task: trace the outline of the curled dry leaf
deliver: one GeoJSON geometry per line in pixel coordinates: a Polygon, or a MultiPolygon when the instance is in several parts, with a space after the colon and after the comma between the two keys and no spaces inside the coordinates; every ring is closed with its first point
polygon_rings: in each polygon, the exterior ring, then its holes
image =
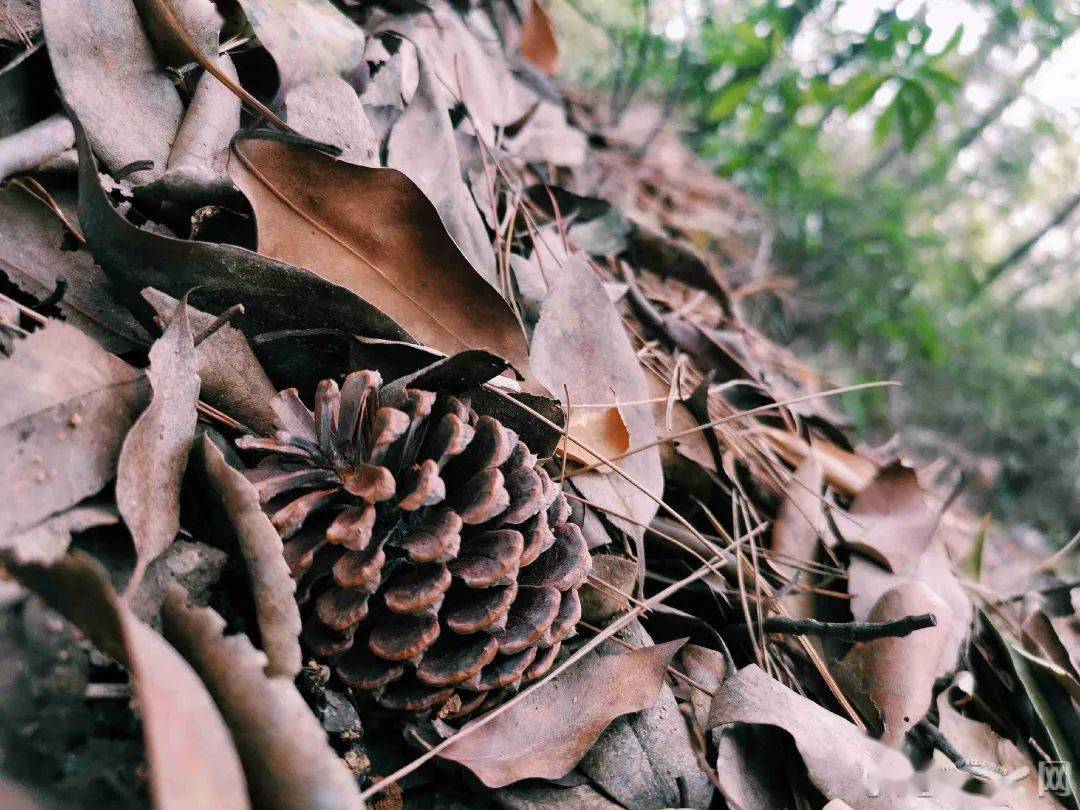
{"type": "Polygon", "coordinates": [[[122,353],[147,344],[146,334],[123,305],[111,293],[107,278],[86,249],[66,250],[62,248],[67,233],[61,220],[46,206],[33,198],[24,188],[11,184],[0,189],[0,270],[9,280],[26,293],[41,301],[54,292],[61,276],[68,284],[59,307],[66,321],[99,342],[113,353],[122,353]]]}
{"type": "Polygon", "coordinates": [[[580,591],[582,606],[582,619],[594,624],[601,623],[613,616],[629,609],[630,603],[624,594],[632,596],[637,581],[638,567],[634,561],[625,557],[607,554],[593,554],[592,559],[592,569],[590,573],[590,581],[583,585],[580,591]]]}
{"type": "Polygon", "coordinates": [[[279,96],[283,97],[289,90],[317,76],[340,76],[351,82],[367,73],[364,58],[365,36],[363,30],[344,15],[327,0],[238,0],[259,41],[272,55],[277,67],[280,81],[279,96]]]}
{"type": "MultiPolygon", "coordinates": [[[[227,174],[228,146],[233,135],[240,127],[241,100],[214,76],[205,71],[200,78],[170,152],[166,171],[161,177],[139,190],[147,195],[160,194],[171,200],[202,204],[211,201],[227,201],[237,197],[237,192],[227,174]]],[[[227,53],[214,57],[216,67],[227,77],[238,83],[235,66],[227,53]]]]}
{"type": "Polygon", "coordinates": [[[111,172],[138,161],[152,161],[152,167],[129,175],[134,182],[147,182],[163,173],[183,112],[182,102],[169,76],[160,67],[132,2],[102,2],[98,0],[42,0],[41,9],[49,56],[64,102],[85,129],[94,148],[111,172]]]}
{"type": "MultiPolygon", "coordinates": [[[[533,334],[531,361],[537,380],[557,395],[567,386],[571,402],[591,403],[640,401],[649,397],[645,376],[617,312],[608,299],[602,285],[580,256],[575,256],[563,266],[542,307],[539,320],[533,334]]],[[[574,485],[591,501],[647,525],[657,510],[656,502],[618,475],[604,475],[591,472],[573,477],[574,485]]],[[[659,497],[664,486],[658,448],[651,447],[616,461],[618,466],[648,491],[659,497]]],[[[655,440],[653,416],[647,408],[636,407],[628,410],[624,417],[632,449],[649,445],[655,440]]],[[[637,539],[643,536],[642,527],[614,517],[611,522],[637,539]]]]}
{"type": "Polygon", "coordinates": [[[33,169],[45,161],[60,154],[74,145],[74,132],[69,120],[61,114],[55,114],[21,131],[0,139],[0,182],[15,174],[33,169]]]}
{"type": "MultiPolygon", "coordinates": [[[[268,435],[274,431],[274,415],[268,404],[277,393],[243,334],[228,323],[196,345],[201,398],[257,433],[268,435]]],[[[178,303],[175,298],[151,288],[142,292],[142,297],[148,302],[163,321],[169,321],[178,303]]],[[[188,315],[196,337],[215,322],[215,317],[189,306],[188,315]]]]}
{"type": "Polygon", "coordinates": [[[545,75],[551,76],[557,72],[559,54],[554,25],[546,12],[537,0],[530,0],[528,12],[522,24],[519,51],[521,58],[545,75]]]}
{"type": "Polygon", "coordinates": [[[308,148],[266,139],[237,140],[229,171],[256,208],[261,253],[305,267],[327,280],[356,292],[409,330],[421,342],[448,354],[470,349],[484,349],[504,358],[527,375],[527,346],[522,329],[506,301],[474,271],[443,228],[431,203],[408,177],[393,169],[374,169],[336,161],[308,148]]]}
{"type": "Polygon", "coordinates": [[[267,658],[267,675],[292,678],[300,671],[301,653],[298,638],[301,627],[299,611],[294,598],[295,585],[284,558],[282,540],[261,507],[254,486],[237,470],[230,466],[221,450],[213,442],[209,433],[204,433],[200,447],[204,468],[211,486],[234,528],[251,582],[262,645],[267,658]]]}
{"type": "Polygon", "coordinates": [[[874,559],[895,573],[909,574],[914,570],[933,537],[940,519],[940,512],[927,504],[915,471],[897,462],[880,470],[871,482],[855,496],[848,517],[837,511],[834,515],[838,528],[848,546],[874,559]]]}
{"type": "MultiPolygon", "coordinates": [[[[601,461],[598,456],[584,449],[572,439],[577,439],[594,448],[604,457],[611,458],[626,452],[630,447],[630,435],[619,407],[613,406],[602,408],[591,408],[571,409],[567,430],[569,436],[562,439],[557,450],[558,455],[565,455],[569,460],[585,465],[591,464],[601,461]]],[[[603,474],[611,472],[611,468],[606,465],[602,465],[596,468],[596,473],[603,474]]]]}
{"type": "Polygon", "coordinates": [[[0,505],[0,536],[23,530],[99,491],[113,476],[124,437],[146,401],[147,383],[144,373],[117,359],[73,326],[55,321],[16,343],[13,356],[0,361],[0,416],[0,480],[4,481],[5,497],[0,505]]]}
{"type": "Polygon", "coordinates": [[[714,695],[708,723],[713,728],[739,723],[779,727],[790,734],[806,766],[810,780],[827,799],[840,799],[856,810],[871,810],[885,806],[892,808],[944,808],[987,806],[980,798],[935,785],[929,796],[921,795],[912,778],[915,771],[905,756],[864,734],[854,725],[780,684],[755,665],[749,665],[723,682],[714,695]]]}
{"type": "Polygon", "coordinates": [[[196,367],[197,358],[185,300],[181,300],[163,335],[150,348],[147,376],[152,390],[151,402],[126,435],[118,461],[116,492],[118,508],[131,533],[136,552],[136,566],[128,586],[128,594],[137,588],[148,565],[173,541],[179,528],[180,488],[195,432],[200,383],[196,367]]]}
{"type": "Polygon", "coordinates": [[[409,335],[383,313],[348,290],[331,283],[310,272],[228,244],[212,244],[171,238],[136,227],[115,210],[101,187],[89,145],[76,120],[75,124],[79,154],[79,219],[90,250],[119,292],[137,305],[140,291],[151,286],[177,298],[197,287],[189,298],[196,307],[217,314],[238,303],[245,305],[244,329],[247,334],[293,328],[338,328],[368,336],[392,339],[408,339],[409,335]],[[319,301],[319,307],[297,307],[297,301],[319,301]]]}
{"type": "Polygon", "coordinates": [[[330,746],[323,729],[289,678],[266,676],[266,658],[242,635],[223,637],[225,621],[210,608],[187,608],[185,591],[178,586],[171,586],[166,596],[164,618],[166,634],[199,673],[229,725],[246,772],[250,793],[256,807],[286,810],[309,807],[324,810],[357,810],[363,807],[354,777],[330,746]]]}
{"type": "MultiPolygon", "coordinates": [[[[822,492],[825,477],[815,454],[811,453],[802,462],[789,479],[771,534],[771,550],[794,560],[804,562],[815,562],[819,539],[825,531],[826,521],[822,492]]],[[[783,596],[781,601],[790,616],[809,619],[814,613],[814,594],[809,591],[801,591],[783,596]]],[[[771,561],[772,567],[791,580],[801,579],[803,573],[800,567],[779,561],[771,561]]]]}
{"type": "Polygon", "coordinates": [[[675,641],[631,651],[624,655],[591,656],[583,659],[554,679],[535,689],[516,705],[446,748],[439,756],[468,767],[487,787],[501,787],[525,778],[561,778],[570,772],[612,720],[620,715],[639,711],[653,704],[664,682],[666,666],[683,641],[675,641]]]}
{"type": "Polygon", "coordinates": [[[936,626],[916,631],[904,637],[884,638],[855,644],[843,661],[843,667],[882,714],[885,725],[881,740],[889,745],[898,746],[903,742],[906,732],[922,719],[930,708],[934,684],[952,632],[952,614],[947,604],[922,582],[909,581],[890,589],[877,602],[867,618],[872,622],[885,622],[898,620],[906,616],[930,613],[936,617],[936,626]]]}
{"type": "Polygon", "coordinates": [[[221,715],[194,671],[164,639],[132,615],[113,590],[103,569],[85,553],[77,552],[49,566],[4,562],[16,577],[85,633],[96,646],[129,669],[140,712],[154,806],[166,810],[203,810],[208,807],[241,810],[250,806],[239,757],[221,715]]]}

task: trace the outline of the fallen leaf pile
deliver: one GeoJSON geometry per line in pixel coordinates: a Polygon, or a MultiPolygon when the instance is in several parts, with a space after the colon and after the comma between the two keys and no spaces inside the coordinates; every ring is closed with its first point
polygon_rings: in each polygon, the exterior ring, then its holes
{"type": "Polygon", "coordinates": [[[492,806],[509,808],[1078,807],[1080,672],[1076,541],[1056,553],[1031,547],[970,511],[941,467],[855,442],[834,402],[839,390],[754,326],[748,299],[761,292],[758,243],[765,227],[751,202],[685,150],[661,110],[643,101],[614,122],[592,95],[559,82],[558,33],[539,1],[366,3],[349,0],[16,0],[0,10],[0,595],[0,804],[6,807],[315,808],[492,806]]]}

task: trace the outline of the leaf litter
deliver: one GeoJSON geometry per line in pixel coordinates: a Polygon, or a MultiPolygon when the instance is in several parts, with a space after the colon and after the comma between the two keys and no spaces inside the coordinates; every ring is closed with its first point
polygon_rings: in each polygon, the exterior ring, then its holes
{"type": "MultiPolygon", "coordinates": [[[[922,459],[855,445],[818,374],[759,331],[735,300],[766,223],[745,197],[699,162],[645,100],[613,122],[595,96],[558,80],[559,38],[543,3],[395,5],[390,12],[343,0],[63,2],[18,2],[0,22],[3,187],[0,196],[0,468],[8,495],[0,509],[0,714],[21,717],[44,702],[53,731],[43,736],[24,724],[0,732],[4,788],[77,806],[240,807],[480,805],[515,807],[859,807],[1056,806],[1038,780],[1040,762],[1076,760],[1077,653],[1075,555],[1033,552],[1004,528],[978,517],[922,459]],[[417,504],[415,514],[336,501],[323,513],[321,482],[339,480],[372,498],[379,475],[408,456],[432,461],[400,472],[426,495],[386,490],[385,502],[417,504]],[[434,522],[442,489],[478,466],[485,477],[468,483],[482,529],[434,522]],[[30,59],[48,59],[56,94],[31,105],[23,73],[30,59]],[[299,480],[295,539],[269,517],[299,480]],[[407,430],[448,412],[441,463],[426,454],[437,438],[407,430]],[[529,555],[515,545],[512,514],[532,514],[529,555]],[[32,626],[52,628],[55,644],[27,644],[32,626]],[[39,700],[22,702],[22,685],[40,670],[39,700]],[[359,615],[370,613],[399,636],[381,639],[359,615]],[[366,369],[382,371],[381,387],[356,389],[366,369]],[[487,624],[474,636],[459,633],[464,615],[487,624]],[[582,550],[554,531],[580,525],[582,550]],[[274,468],[253,450],[291,453],[274,468]],[[422,522],[426,546],[407,539],[422,522]]],[[[465,495],[445,492],[459,515],[465,495]]]]}

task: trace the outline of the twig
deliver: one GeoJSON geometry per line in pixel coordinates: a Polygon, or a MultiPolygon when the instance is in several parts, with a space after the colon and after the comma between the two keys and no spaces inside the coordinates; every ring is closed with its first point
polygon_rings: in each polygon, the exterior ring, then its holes
{"type": "Polygon", "coordinates": [[[969,771],[969,762],[950,742],[936,725],[923,718],[915,727],[923,735],[933,748],[937,749],[943,754],[960,770],[969,771]]]}
{"type": "MultiPolygon", "coordinates": [[[[866,641],[884,638],[903,637],[915,631],[936,626],[937,622],[933,614],[906,615],[903,619],[887,622],[823,622],[812,619],[799,619],[783,616],[768,617],[759,623],[760,630],[764,633],[774,633],[794,635],[810,635],[843,639],[849,641],[866,641]]],[[[733,629],[744,626],[744,623],[732,625],[733,629]]]]}
{"type": "Polygon", "coordinates": [[[194,346],[198,346],[204,341],[210,337],[230,321],[233,317],[245,314],[245,309],[243,305],[238,303],[230,307],[222,313],[200,333],[194,339],[194,346]]]}

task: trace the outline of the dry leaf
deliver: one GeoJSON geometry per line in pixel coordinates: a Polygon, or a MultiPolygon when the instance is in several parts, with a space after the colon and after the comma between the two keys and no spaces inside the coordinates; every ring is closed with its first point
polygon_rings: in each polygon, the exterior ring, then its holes
{"type": "MultiPolygon", "coordinates": [[[[812,562],[816,559],[819,539],[825,531],[826,519],[822,494],[824,476],[816,455],[811,453],[802,462],[789,479],[772,531],[770,549],[802,562],[812,562]]],[[[780,598],[789,615],[799,618],[813,617],[815,598],[812,591],[797,591],[780,598]]],[[[772,567],[790,580],[806,580],[802,568],[778,560],[769,561],[772,567]]]]}
{"type": "Polygon", "coordinates": [[[418,55],[419,77],[416,93],[391,130],[387,143],[387,165],[406,174],[431,201],[448,233],[474,269],[492,286],[498,286],[493,248],[483,220],[462,178],[455,137],[448,113],[445,91],[438,85],[426,60],[418,55]]]}
{"type": "Polygon", "coordinates": [[[912,581],[900,584],[883,594],[867,617],[870,622],[896,621],[910,615],[933,614],[938,622],[936,626],[916,631],[904,637],[884,638],[855,644],[843,661],[842,667],[849,672],[882,715],[884,722],[883,743],[897,747],[903,742],[906,732],[922,719],[930,708],[933,690],[952,631],[952,614],[947,604],[923,583],[912,581]]]}
{"type": "Polygon", "coordinates": [[[801,436],[766,425],[761,425],[760,430],[771,440],[780,456],[793,466],[799,466],[812,448],[822,467],[828,484],[843,494],[851,496],[869,484],[877,472],[877,468],[870,460],[844,450],[829,442],[813,436],[809,445],[801,436]]]}
{"type": "Polygon", "coordinates": [[[134,182],[147,182],[163,173],[183,112],[181,100],[169,76],[159,66],[133,3],[96,0],[42,0],[42,15],[49,56],[64,102],[85,129],[96,153],[112,173],[138,161],[152,161],[152,168],[138,171],[128,177],[134,182]]]}
{"type": "MultiPolygon", "coordinates": [[[[1061,806],[1045,792],[1039,789],[1036,766],[1013,743],[997,735],[987,724],[968,719],[955,710],[948,702],[948,690],[944,690],[937,698],[938,726],[943,735],[970,764],[972,768],[996,788],[993,797],[1014,810],[1053,809],[1061,806]]],[[[967,772],[955,771],[958,780],[968,778],[967,772]]],[[[942,763],[941,768],[947,772],[954,765],[942,763]]]]}
{"type": "Polygon", "coordinates": [[[329,281],[352,290],[393,318],[423,343],[450,355],[466,349],[483,349],[503,357],[523,373],[528,373],[527,347],[522,329],[506,301],[472,269],[443,229],[434,208],[415,185],[399,171],[357,166],[334,160],[306,148],[262,139],[237,141],[235,147],[238,158],[230,162],[230,173],[252,202],[258,216],[260,252],[308,268],[329,281]]]}
{"type": "Polygon", "coordinates": [[[194,61],[190,51],[182,36],[176,30],[178,25],[188,36],[188,40],[195,44],[199,52],[211,60],[218,57],[219,33],[224,21],[211,0],[133,0],[156,53],[163,64],[177,69],[194,61]]]}
{"type": "MultiPolygon", "coordinates": [[[[167,592],[164,615],[166,634],[201,675],[228,724],[247,775],[248,785],[254,804],[260,808],[340,810],[357,810],[363,806],[354,778],[346,766],[329,745],[325,732],[289,678],[267,677],[265,655],[253,648],[245,635],[223,636],[225,621],[210,608],[190,608],[185,605],[186,593],[176,585],[167,592]]],[[[211,802],[203,807],[221,806],[211,802]]]]}
{"type": "Polygon", "coordinates": [[[362,166],[379,167],[380,140],[374,131],[354,88],[347,82],[337,76],[320,76],[312,79],[291,89],[286,96],[287,122],[299,133],[314,140],[334,145],[342,150],[339,159],[362,166]]]}
{"type": "Polygon", "coordinates": [[[64,555],[69,548],[72,534],[96,527],[116,524],[121,520],[116,509],[108,505],[86,504],[76,506],[66,511],[58,513],[23,531],[0,539],[0,548],[18,562],[29,563],[50,564],[64,555]]]}
{"type": "MultiPolygon", "coordinates": [[[[568,438],[561,439],[557,452],[560,456],[564,455],[570,460],[583,465],[591,464],[600,461],[599,456],[585,450],[571,439],[576,439],[584,442],[606,458],[612,458],[626,452],[630,446],[630,436],[621,412],[617,406],[602,408],[586,408],[574,409],[571,402],[571,412],[567,427],[568,438]]],[[[595,469],[601,475],[612,471],[607,465],[601,465],[595,469]]]]}
{"type": "MultiPolygon", "coordinates": [[[[686,644],[681,651],[679,658],[682,664],[682,669],[697,683],[714,692],[726,678],[733,674],[728,657],[719,651],[693,644],[686,644]]],[[[711,696],[691,687],[689,693],[696,721],[702,729],[707,726],[711,702],[711,696]]]]}
{"type": "Polygon", "coordinates": [[[124,437],[146,401],[147,387],[145,374],[108,353],[73,326],[54,321],[17,343],[12,357],[0,360],[0,426],[0,480],[4,481],[5,497],[0,505],[0,536],[27,528],[99,491],[113,476],[124,437]]]}
{"type": "Polygon", "coordinates": [[[554,679],[533,690],[524,700],[444,750],[440,756],[468,767],[487,787],[501,787],[525,778],[559,778],[569,773],[611,721],[620,715],[639,711],[653,704],[664,681],[666,666],[683,641],[674,641],[618,655],[586,657],[554,679]]]}
{"type": "MultiPolygon", "coordinates": [[[[603,732],[579,763],[578,768],[604,791],[624,806],[646,810],[673,807],[708,808],[714,791],[707,777],[700,768],[684,717],[680,711],[670,686],[665,681],[651,706],[635,714],[617,718],[603,732]]],[[[652,640],[638,622],[634,621],[619,633],[636,649],[649,649],[652,640]]],[[[627,654],[622,647],[609,642],[601,648],[601,661],[606,657],[622,658],[627,654]]]]}
{"type": "Polygon", "coordinates": [[[179,528],[180,488],[195,431],[200,383],[196,368],[196,353],[186,307],[186,300],[182,299],[163,335],[150,348],[148,375],[152,391],[151,402],[127,434],[118,460],[116,494],[118,508],[131,533],[136,552],[136,566],[127,587],[128,594],[137,588],[147,567],[173,540],[179,528]]]}
{"type": "Polygon", "coordinates": [[[520,56],[543,74],[550,76],[557,72],[559,55],[554,25],[546,12],[537,0],[530,0],[529,9],[522,24],[519,47],[520,56]]]}
{"type": "Polygon", "coordinates": [[[15,174],[32,170],[44,162],[59,155],[74,145],[74,132],[69,120],[61,114],[55,114],[39,122],[16,133],[0,139],[0,182],[15,174]]]}
{"type": "Polygon", "coordinates": [[[259,41],[274,57],[280,80],[279,97],[283,97],[291,89],[317,76],[339,76],[354,82],[360,69],[367,70],[364,61],[365,36],[363,30],[344,15],[327,0],[238,0],[259,41]]]}
{"type": "Polygon", "coordinates": [[[67,281],[67,289],[59,306],[67,322],[93,338],[114,353],[122,353],[147,344],[146,334],[127,310],[111,294],[106,276],[86,249],[70,250],[61,249],[67,232],[57,216],[23,189],[14,184],[0,189],[0,271],[21,290],[41,301],[54,292],[61,276],[67,281]]]}
{"type": "Polygon", "coordinates": [[[894,573],[911,574],[932,540],[940,519],[940,512],[928,506],[914,470],[897,462],[880,470],[870,484],[856,494],[848,516],[837,510],[833,515],[841,535],[848,546],[878,561],[894,573]]]}
{"type": "Polygon", "coordinates": [[[913,780],[913,768],[904,756],[864,734],[854,725],[789,689],[770,677],[755,665],[749,665],[724,682],[716,692],[710,712],[709,727],[713,728],[735,723],[775,726],[790,734],[806,766],[811,781],[826,798],[844,800],[855,810],[873,810],[877,808],[939,808],[955,810],[961,797],[965,807],[986,806],[978,797],[951,791],[936,784],[930,796],[919,796],[913,780]]]}
{"type": "MultiPolygon", "coordinates": [[[[539,321],[533,333],[531,361],[536,378],[556,395],[568,387],[571,402],[598,403],[609,401],[638,401],[649,397],[645,377],[622,323],[601,284],[579,255],[561,268],[561,273],[543,304],[539,321]]],[[[647,525],[657,510],[656,502],[618,475],[601,475],[591,472],[573,477],[572,482],[589,500],[647,525]]],[[[664,486],[658,448],[651,447],[618,460],[617,465],[647,490],[659,497],[664,486]]],[[[655,439],[653,417],[648,408],[628,408],[625,418],[632,448],[650,445],[655,439]]],[[[639,540],[644,533],[641,527],[613,517],[613,524],[639,540]]]]}
{"type": "Polygon", "coordinates": [[[200,447],[204,468],[216,496],[235,530],[251,583],[262,645],[267,658],[267,675],[293,677],[300,670],[301,654],[298,638],[301,627],[299,611],[294,598],[295,585],[283,555],[283,546],[279,535],[262,509],[255,489],[242,474],[231,466],[208,434],[203,434],[200,447]]]}
{"type": "Polygon", "coordinates": [[[541,782],[531,782],[522,785],[502,788],[494,792],[492,796],[496,806],[505,810],[560,810],[560,808],[572,808],[576,810],[618,810],[622,807],[606,798],[588,783],[572,787],[561,787],[541,782]]]}
{"type": "MultiPolygon", "coordinates": [[[[233,135],[240,127],[241,100],[209,72],[204,72],[197,85],[170,152],[166,172],[152,183],[139,190],[147,195],[160,194],[171,200],[201,204],[211,201],[230,201],[239,195],[227,174],[228,146],[233,135]]],[[[216,57],[214,64],[224,75],[238,83],[235,66],[227,53],[216,57]]]]}
{"type": "MultiPolygon", "coordinates": [[[[274,414],[268,403],[278,394],[243,334],[227,323],[196,346],[201,399],[232,417],[257,433],[268,435],[274,431],[274,414]]],[[[142,290],[142,297],[153,307],[159,318],[166,322],[170,320],[178,302],[175,298],[152,288],[142,290]]],[[[189,306],[187,310],[193,332],[198,335],[214,323],[215,317],[189,306]]]]}
{"type": "Polygon", "coordinates": [[[338,328],[372,337],[407,340],[408,334],[383,313],[348,290],[331,283],[310,272],[228,244],[214,244],[170,238],[134,226],[113,208],[99,181],[92,154],[75,121],[80,162],[79,217],[89,249],[121,293],[137,303],[140,291],[150,286],[177,298],[197,287],[189,299],[196,307],[217,314],[238,303],[245,305],[244,330],[247,335],[292,328],[338,328]],[[300,301],[319,301],[319,307],[297,307],[300,301]]]}
{"type": "Polygon", "coordinates": [[[613,616],[629,609],[630,605],[627,597],[619,594],[632,595],[637,581],[638,569],[636,562],[626,557],[607,554],[593,554],[590,580],[597,580],[603,584],[594,584],[590,581],[582,586],[579,593],[582,605],[582,618],[586,621],[595,624],[602,623],[613,616]]]}
{"type": "Polygon", "coordinates": [[[196,674],[166,641],[133,616],[112,589],[102,568],[90,556],[77,552],[49,566],[5,564],[17,578],[84,632],[99,648],[129,669],[140,712],[154,806],[160,810],[204,810],[209,807],[237,810],[250,806],[238,755],[220,714],[196,674]]]}

